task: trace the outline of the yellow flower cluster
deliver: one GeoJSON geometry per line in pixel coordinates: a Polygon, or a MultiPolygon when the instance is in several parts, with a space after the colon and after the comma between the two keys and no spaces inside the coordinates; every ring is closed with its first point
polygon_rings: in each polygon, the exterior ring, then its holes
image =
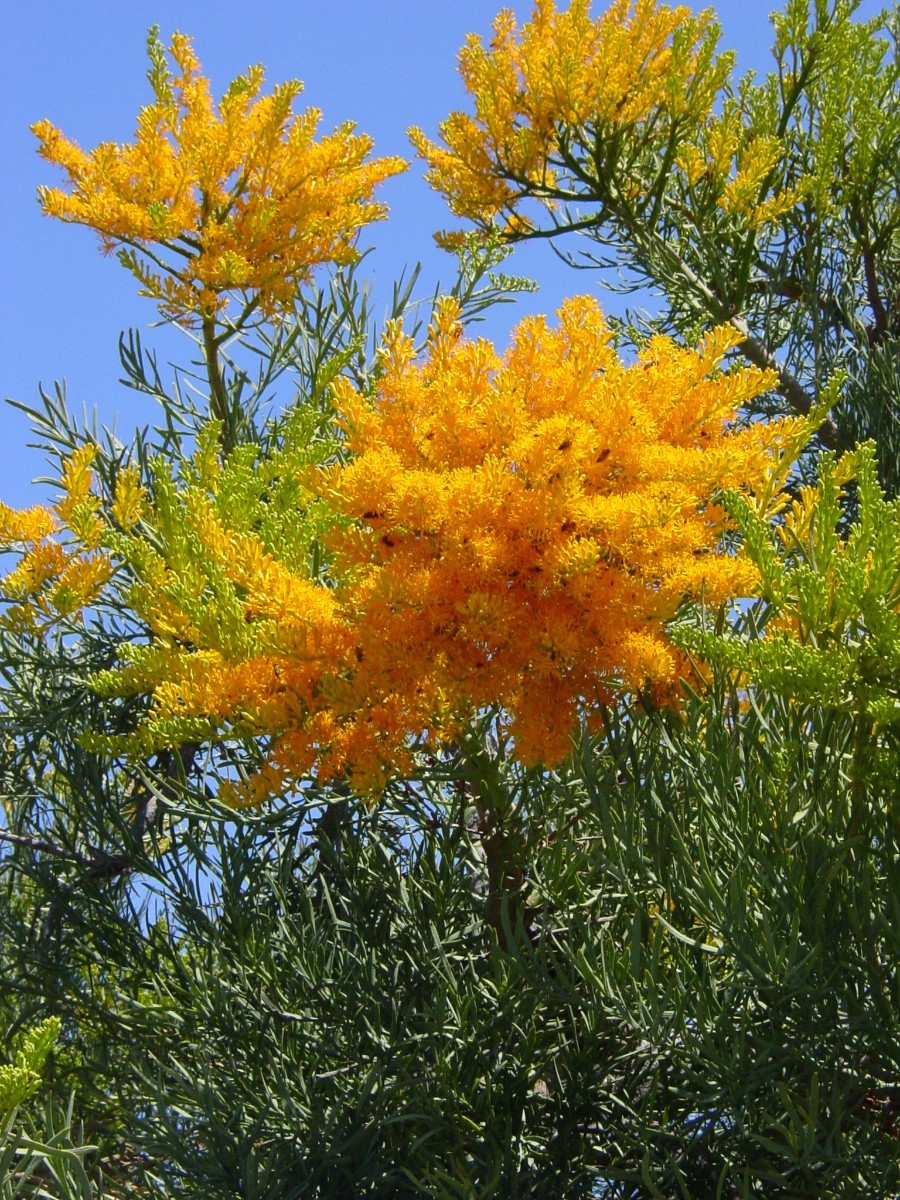
{"type": "Polygon", "coordinates": [[[361,615],[361,659],[353,678],[387,694],[442,699],[426,706],[462,713],[494,704],[504,708],[525,761],[557,762],[568,752],[578,707],[592,707],[615,686],[654,689],[660,699],[676,687],[681,664],[663,629],[685,599],[705,596],[711,604],[754,590],[754,572],[741,557],[718,553],[723,513],[710,500],[720,487],[762,487],[771,461],[758,430],[730,430],[738,406],[773,382],[762,372],[715,373],[737,336],[716,330],[698,350],[683,350],[667,339],[655,338],[630,367],[620,362],[596,302],[583,297],[565,302],[554,330],[540,317],[522,322],[503,360],[487,342],[460,342],[455,302],[443,301],[431,326],[428,356],[422,365],[412,361],[412,343],[398,328],[391,331],[384,352],[384,372],[374,406],[344,383],[337,384],[337,400],[354,454],[348,464],[321,470],[315,485],[336,509],[357,522],[334,540],[339,572],[353,579],[352,603],[361,615]]]}
{"type": "Polygon", "coordinates": [[[0,503],[0,550],[17,549],[23,553],[17,565],[0,583],[0,598],[8,604],[0,619],[0,624],[12,630],[37,632],[54,624],[62,617],[73,615],[93,603],[112,576],[113,565],[109,555],[99,546],[105,527],[97,512],[100,503],[91,490],[93,479],[90,465],[95,452],[93,447],[85,446],[76,451],[65,467],[62,482],[63,494],[53,511],[39,506],[19,513],[0,503]],[[72,535],[73,546],[68,550],[55,538],[65,527],[72,535]]]}
{"type": "Polygon", "coordinates": [[[407,167],[401,158],[366,160],[373,142],[348,123],[316,141],[320,113],[311,108],[296,116],[291,108],[303,85],[292,80],[262,97],[263,71],[258,65],[232,83],[216,109],[189,39],[176,33],[169,48],[178,72],[173,77],[155,31],[151,31],[149,44],[154,101],[141,111],[133,144],[103,143],[88,155],[46,120],[33,126],[42,156],[66,170],[73,191],[42,187],[39,196],[46,214],[97,229],[106,248],[125,247],[119,255],[140,280],[144,293],[156,299],[165,315],[186,323],[221,312],[232,292],[267,318],[291,306],[298,286],[318,263],[353,261],[356,236],[361,226],[386,216],[385,206],[372,200],[376,185],[407,167]]]}
{"type": "Polygon", "coordinates": [[[596,302],[579,297],[564,304],[555,330],[540,317],[524,320],[502,358],[488,342],[462,339],[456,301],[442,300],[434,314],[426,356],[417,360],[412,341],[397,325],[388,331],[374,400],[338,380],[334,396],[351,455],[345,463],[304,469],[307,494],[323,497],[339,518],[328,537],[334,586],[326,588],[279,560],[252,533],[231,528],[196,483],[182,518],[195,555],[133,552],[130,566],[144,582],[131,599],[154,633],[152,645],[132,648],[131,664],[103,686],[155,693],[141,749],[193,737],[265,736],[268,748],[263,772],[231,793],[234,802],[255,803],[314,771],[323,779],[347,774],[364,790],[410,768],[413,741],[452,742],[471,713],[492,706],[502,713],[524,762],[556,763],[567,754],[578,718],[621,690],[650,690],[659,702],[674,701],[685,664],[666,636],[666,624],[686,598],[716,603],[755,590],[756,572],[742,556],[722,551],[724,516],[714,497],[723,486],[768,493],[779,446],[796,433],[797,421],[737,430],[731,424],[739,406],[773,382],[755,368],[723,373],[721,363],[738,336],[728,329],[714,331],[693,351],[656,337],[630,366],[620,361],[596,302]]]}
{"type": "Polygon", "coordinates": [[[536,0],[531,21],[518,30],[512,13],[506,9],[497,16],[490,48],[471,35],[460,54],[460,74],[474,101],[475,116],[456,111],[439,127],[443,146],[431,142],[420,129],[409,130],[417,152],[429,163],[428,181],[446,196],[453,214],[476,221],[513,220],[511,232],[517,232],[515,208],[524,193],[553,198],[554,166],[569,171],[575,143],[594,144],[598,136],[659,123],[663,113],[668,121],[698,126],[708,114],[730,66],[730,59],[712,60],[718,30],[709,11],[694,17],[686,6],[670,8],[653,0],[617,0],[597,20],[590,17],[588,0],[573,0],[566,13],[557,12],[553,0],[536,0]]]}
{"type": "Polygon", "coordinates": [[[792,187],[776,190],[771,187],[772,177],[785,152],[782,140],[772,136],[752,136],[738,105],[727,104],[722,114],[711,115],[697,133],[695,141],[682,146],[676,160],[685,177],[694,197],[701,202],[709,194],[724,212],[737,214],[753,230],[776,220],[797,205],[807,193],[809,182],[805,177],[792,187]]]}

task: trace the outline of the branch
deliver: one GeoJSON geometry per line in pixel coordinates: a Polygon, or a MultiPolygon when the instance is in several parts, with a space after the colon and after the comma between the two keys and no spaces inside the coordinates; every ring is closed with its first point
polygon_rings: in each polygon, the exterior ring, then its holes
{"type": "Polygon", "coordinates": [[[866,289],[868,302],[873,314],[873,326],[869,338],[870,345],[874,345],[880,342],[886,334],[888,327],[888,317],[879,290],[876,268],[873,251],[867,238],[861,248],[862,258],[866,282],[866,289]]]}
{"type": "Polygon", "coordinates": [[[759,278],[749,282],[746,291],[748,295],[776,296],[781,299],[804,303],[808,306],[817,306],[822,313],[840,326],[844,331],[852,336],[858,336],[863,327],[861,322],[854,322],[834,297],[821,292],[808,289],[798,280],[791,278],[780,281],[774,279],[768,273],[769,269],[766,263],[759,263],[760,269],[766,272],[766,278],[759,278]]]}
{"type": "MultiPolygon", "coordinates": [[[[778,375],[779,389],[797,414],[806,415],[815,407],[816,398],[805,390],[797,379],[775,357],[762,341],[753,334],[744,318],[731,312],[718,296],[689,266],[671,246],[654,233],[653,237],[657,244],[656,248],[703,302],[713,319],[728,322],[744,339],[737,348],[749,362],[760,368],[774,371],[778,375]]],[[[834,451],[846,447],[834,422],[827,418],[817,431],[817,436],[826,447],[834,451]]]]}
{"type": "Polygon", "coordinates": [[[79,855],[36,837],[17,834],[7,830],[0,830],[0,840],[15,845],[22,846],[70,861],[85,862],[79,855]]]}
{"type": "Polygon", "coordinates": [[[111,854],[97,847],[89,846],[87,855],[61,847],[38,837],[18,834],[8,830],[0,830],[0,840],[15,845],[21,846],[65,860],[82,868],[84,875],[65,886],[64,891],[69,892],[80,886],[84,879],[92,879],[113,877],[131,869],[132,865],[129,859],[122,853],[111,854]]]}
{"type": "Polygon", "coordinates": [[[215,317],[211,314],[205,313],[202,318],[202,329],[205,363],[210,392],[210,412],[221,424],[220,441],[223,457],[227,457],[234,448],[235,442],[233,424],[229,410],[227,392],[224,381],[219,353],[219,342],[216,334],[215,317]]]}

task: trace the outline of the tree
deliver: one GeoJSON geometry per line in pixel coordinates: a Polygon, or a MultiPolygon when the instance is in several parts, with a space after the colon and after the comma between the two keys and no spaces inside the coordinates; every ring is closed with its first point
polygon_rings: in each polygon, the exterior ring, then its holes
{"type": "Polygon", "coordinates": [[[32,414],[61,479],[54,509],[0,510],[2,537],[20,556],[4,582],[3,921],[4,1025],[21,1029],[52,1011],[65,1023],[49,1086],[61,1101],[73,1083],[107,1191],[164,1196],[848,1196],[897,1194],[897,820],[900,509],[884,492],[892,426],[854,392],[890,355],[889,270],[896,190],[894,141],[871,123],[871,97],[891,94],[894,65],[873,24],[854,24],[850,5],[790,5],[776,20],[776,73],[732,88],[712,20],[638,0],[594,20],[578,0],[563,15],[542,1],[522,31],[504,14],[489,52],[472,39],[460,59],[477,115],[450,117],[441,149],[413,135],[456,215],[474,219],[484,235],[458,238],[459,279],[419,343],[410,288],[396,287],[393,319],[376,331],[353,262],[353,230],[382,212],[371,189],[400,164],[365,160],[370,145],[347,128],[317,144],[311,120],[290,115],[299,84],[260,98],[262,72],[251,70],[214,107],[189,41],[173,39],[174,78],[155,32],[149,42],[154,103],[142,112],[135,145],[83,153],[44,123],[36,128],[45,155],[68,170],[73,193],[42,192],[47,211],[94,226],[169,316],[194,328],[210,404],[201,411],[164,382],[134,334],[121,345],[129,382],[160,400],[161,426],[125,447],[74,423],[58,398],[32,414]],[[519,327],[506,354],[466,335],[470,318],[519,286],[496,272],[508,240],[576,232],[663,288],[668,308],[625,361],[625,326],[610,329],[589,297],[519,327]],[[295,401],[272,413],[267,396],[276,377],[293,380],[295,401]],[[837,459],[806,447],[851,444],[860,429],[877,437],[837,459]],[[332,264],[324,285],[309,279],[314,264],[332,264]]]}

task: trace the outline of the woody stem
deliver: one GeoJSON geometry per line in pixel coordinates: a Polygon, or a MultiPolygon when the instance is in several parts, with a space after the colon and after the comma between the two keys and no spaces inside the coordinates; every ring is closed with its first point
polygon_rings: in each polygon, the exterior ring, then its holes
{"type": "Polygon", "coordinates": [[[234,448],[235,441],[232,415],[229,411],[228,398],[223,376],[214,315],[206,313],[202,318],[202,329],[206,368],[210,392],[210,411],[212,416],[221,423],[220,442],[223,454],[226,458],[234,448]]]}

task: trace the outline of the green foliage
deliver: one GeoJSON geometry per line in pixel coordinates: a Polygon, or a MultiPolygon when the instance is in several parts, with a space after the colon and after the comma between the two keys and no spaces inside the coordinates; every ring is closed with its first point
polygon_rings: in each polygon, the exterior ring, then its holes
{"type": "Polygon", "coordinates": [[[60,1034],[61,1022],[54,1016],[21,1035],[13,1063],[0,1065],[0,1200],[14,1200],[21,1196],[66,1200],[91,1200],[101,1194],[91,1182],[83,1164],[83,1158],[95,1149],[73,1142],[72,1105],[63,1110],[48,1101],[38,1119],[38,1128],[23,1127],[19,1117],[19,1108],[41,1089],[41,1075],[48,1056],[60,1034]]]}
{"type": "Polygon", "coordinates": [[[101,1186],[92,1180],[85,1166],[85,1158],[93,1152],[94,1147],[84,1145],[74,1138],[71,1104],[64,1109],[47,1104],[35,1136],[13,1127],[12,1117],[0,1126],[0,1200],[17,1200],[21,1197],[49,1200],[98,1200],[103,1194],[101,1186]]]}
{"type": "Polygon", "coordinates": [[[59,1018],[50,1018],[41,1025],[27,1032],[22,1038],[13,1063],[0,1064],[0,1120],[6,1121],[23,1102],[34,1094],[40,1086],[41,1072],[47,1057],[60,1032],[59,1018]]]}
{"type": "Polygon", "coordinates": [[[681,630],[681,643],[704,658],[741,673],[774,693],[873,722],[872,737],[882,733],[895,741],[900,728],[900,612],[900,500],[887,501],[878,482],[874,446],[867,442],[837,463],[826,453],[819,462],[817,487],[805,489],[781,524],[771,528],[740,495],[726,494],[726,502],[742,534],[745,548],[759,569],[765,607],[743,638],[738,629],[722,637],[702,627],[687,625],[681,630]],[[850,516],[842,486],[855,477],[855,503],[850,516]]]}
{"type": "Polygon", "coordinates": [[[750,702],[724,679],[680,718],[610,712],[604,734],[585,739],[571,768],[554,777],[512,768],[503,745],[470,746],[424,768],[415,787],[394,785],[374,812],[339,793],[315,792],[256,818],[212,818],[201,795],[172,805],[171,845],[159,866],[137,860],[162,921],[117,916],[111,892],[93,902],[93,933],[60,931],[40,956],[77,955],[96,983],[76,995],[76,1021],[97,1031],[80,1073],[83,1087],[117,1090],[118,1144],[139,1147],[165,1194],[188,1196],[589,1196],[604,1178],[609,1196],[856,1196],[896,1191],[897,1028],[898,888],[895,821],[872,788],[866,833],[854,829],[847,782],[854,730],[840,716],[754,691],[750,702]],[[506,847],[507,888],[495,908],[491,865],[499,839],[506,847]],[[489,827],[477,817],[487,788],[507,801],[501,824],[489,827]]]}

